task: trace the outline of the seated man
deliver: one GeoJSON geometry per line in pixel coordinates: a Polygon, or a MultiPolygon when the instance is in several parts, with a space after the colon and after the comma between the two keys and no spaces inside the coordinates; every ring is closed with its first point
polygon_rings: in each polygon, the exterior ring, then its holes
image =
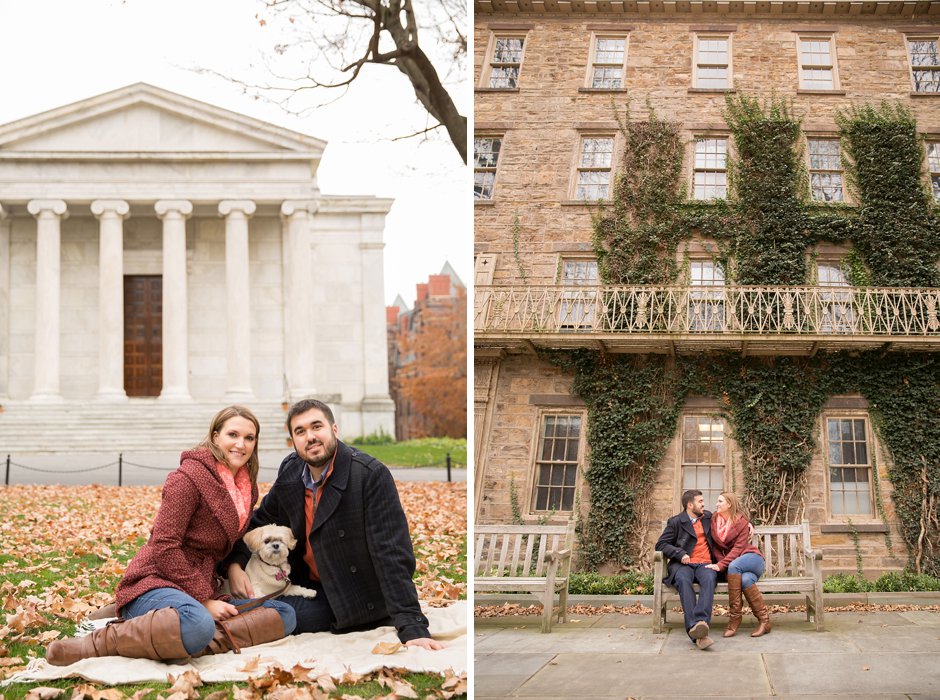
{"type": "Polygon", "coordinates": [[[714,644],[708,635],[717,578],[717,572],[706,567],[715,561],[710,533],[711,513],[705,510],[702,492],[697,490],[686,490],[680,500],[685,511],[670,518],[655,547],[669,559],[667,576],[663,583],[678,590],[685,620],[685,629],[698,648],[704,650],[714,644]],[[701,586],[697,602],[693,586],[696,581],[701,586]]]}

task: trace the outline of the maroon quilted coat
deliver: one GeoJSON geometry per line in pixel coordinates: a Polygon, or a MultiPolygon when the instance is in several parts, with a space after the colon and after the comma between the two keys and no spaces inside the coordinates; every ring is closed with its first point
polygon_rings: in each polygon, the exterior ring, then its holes
{"type": "Polygon", "coordinates": [[[750,543],[750,523],[746,517],[739,515],[737,519],[732,523],[726,535],[726,539],[722,538],[714,517],[712,518],[711,534],[716,562],[721,572],[727,571],[729,565],[738,557],[746,553],[755,553],[760,555],[760,550],[750,543]]]}
{"type": "MultiPolygon", "coordinates": [[[[118,610],[143,593],[157,588],[168,587],[179,589],[201,602],[217,596],[215,565],[226,557],[247,529],[250,518],[241,528],[235,506],[215,467],[215,459],[207,448],[200,448],[181,453],[180,467],[168,476],[163,488],[162,501],[153,526],[150,539],[134,557],[117,588],[115,596],[118,610]]],[[[258,501],[257,485],[252,486],[252,505],[258,501]]]]}

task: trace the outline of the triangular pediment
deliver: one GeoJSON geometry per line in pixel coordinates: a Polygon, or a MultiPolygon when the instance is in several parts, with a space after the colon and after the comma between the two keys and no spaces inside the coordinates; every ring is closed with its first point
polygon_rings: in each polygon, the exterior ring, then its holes
{"type": "Polygon", "coordinates": [[[0,151],[46,152],[123,153],[152,152],[191,153],[269,153],[274,152],[308,154],[315,159],[321,156],[326,143],[321,140],[142,83],[121,89],[0,126],[0,151]]]}

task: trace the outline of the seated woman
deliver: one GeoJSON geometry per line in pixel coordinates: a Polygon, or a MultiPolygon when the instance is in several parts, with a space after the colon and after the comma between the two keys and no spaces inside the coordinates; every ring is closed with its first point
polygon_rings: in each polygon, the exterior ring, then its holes
{"type": "Polygon", "coordinates": [[[738,497],[732,492],[722,492],[717,498],[716,509],[712,519],[711,532],[717,563],[707,566],[721,573],[726,571],[729,597],[729,621],[724,637],[734,636],[742,620],[742,592],[760,625],[750,636],[759,637],[771,631],[769,612],[756,583],[765,570],[765,562],[758,549],[750,543],[750,522],[744,514],[738,497]]]}
{"type": "Polygon", "coordinates": [[[273,599],[242,613],[235,606],[248,601],[221,599],[216,568],[247,529],[253,507],[258,497],[257,479],[259,467],[257,450],[259,422],[247,408],[233,405],[219,412],[212,420],[207,436],[198,446],[181,454],[180,467],[166,478],[162,499],[149,540],[130,563],[116,590],[116,606],[121,619],[86,636],[56,641],[48,646],[46,660],[53,665],[65,666],[84,658],[113,655],[160,660],[170,660],[228,651],[234,648],[273,641],[293,632],[296,620],[293,608],[273,599]]]}

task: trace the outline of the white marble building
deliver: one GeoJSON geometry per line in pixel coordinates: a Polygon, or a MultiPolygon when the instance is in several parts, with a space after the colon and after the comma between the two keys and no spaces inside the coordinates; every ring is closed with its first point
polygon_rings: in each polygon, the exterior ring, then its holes
{"type": "Polygon", "coordinates": [[[0,451],[48,451],[48,437],[23,435],[23,428],[64,420],[112,422],[90,439],[88,449],[128,447],[129,417],[145,415],[166,426],[167,447],[187,446],[179,434],[201,437],[213,409],[235,401],[256,409],[265,422],[283,421],[283,404],[311,394],[334,405],[344,437],[395,430],[388,388],[383,290],[383,227],[392,201],[373,197],[321,195],[315,176],[326,142],[144,84],[138,84],[0,126],[0,405],[0,451]]]}

